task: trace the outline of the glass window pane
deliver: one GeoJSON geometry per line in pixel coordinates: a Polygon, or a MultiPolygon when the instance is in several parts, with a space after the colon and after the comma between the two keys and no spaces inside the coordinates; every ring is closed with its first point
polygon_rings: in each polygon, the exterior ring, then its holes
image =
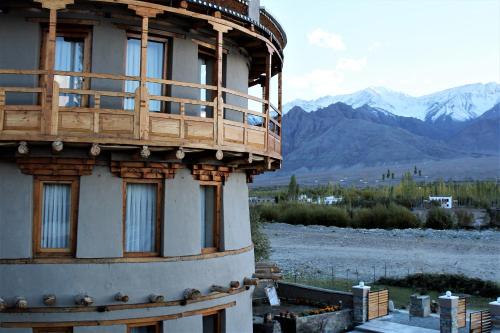
{"type": "Polygon", "coordinates": [[[202,230],[201,244],[202,248],[213,248],[218,246],[215,243],[215,238],[214,234],[215,228],[215,220],[216,198],[216,186],[201,186],[200,189],[201,193],[200,198],[201,200],[200,204],[201,214],[201,232],[202,230]]]}
{"type": "MultiPolygon", "coordinates": [[[[55,65],[55,69],[59,71],[82,72],[84,65],[84,42],[83,38],[69,38],[60,36],[56,38],[55,65]]],[[[76,89],[82,89],[83,85],[83,77],[67,76],[56,75],[55,78],[61,88],[76,89]]],[[[81,105],[82,97],[81,95],[73,94],[61,94],[59,101],[60,106],[70,107],[79,106],[81,105]]]]}
{"type": "MultiPolygon", "coordinates": [[[[165,44],[161,42],[148,41],[147,58],[147,63],[146,76],[149,78],[164,79],[164,64],[165,44]]],[[[141,39],[129,38],[127,42],[126,76],[140,76],[141,56],[141,39]]],[[[162,84],[156,83],[147,83],[147,87],[150,95],[162,96],[162,84]]],[[[127,92],[134,93],[139,86],[139,81],[126,81],[125,86],[125,91],[127,92]]],[[[149,107],[151,112],[161,112],[161,101],[150,100],[149,107]]],[[[134,98],[125,98],[125,110],[134,110],[134,98]]]]}
{"type": "Polygon", "coordinates": [[[137,327],[131,328],[130,332],[133,333],[156,333],[156,326],[146,326],[144,327],[137,327]]]}
{"type": "Polygon", "coordinates": [[[70,247],[71,219],[71,184],[53,184],[45,183],[43,186],[42,221],[42,231],[41,248],[48,249],[66,249],[70,247]]]}
{"type": "Polygon", "coordinates": [[[155,252],[156,248],[156,229],[157,213],[156,209],[157,199],[157,184],[127,184],[126,205],[126,252],[155,252]]]}

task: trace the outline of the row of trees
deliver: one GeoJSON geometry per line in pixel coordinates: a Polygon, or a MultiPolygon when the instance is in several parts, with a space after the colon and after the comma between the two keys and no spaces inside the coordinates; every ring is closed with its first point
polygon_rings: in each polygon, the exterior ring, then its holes
{"type": "Polygon", "coordinates": [[[431,196],[451,196],[458,201],[459,206],[465,207],[488,208],[494,206],[498,207],[500,203],[500,186],[497,182],[491,181],[461,182],[446,182],[442,180],[433,182],[416,182],[410,172],[406,172],[399,183],[400,184],[365,188],[344,187],[334,184],[299,188],[296,177],[292,176],[288,188],[258,189],[252,191],[252,195],[261,196],[275,196],[279,202],[296,200],[300,194],[304,194],[313,199],[331,195],[344,197],[343,203],[349,208],[364,207],[371,207],[377,204],[387,205],[391,203],[399,204],[409,208],[421,206],[424,200],[431,196]]]}
{"type": "MultiPolygon", "coordinates": [[[[387,172],[382,174],[382,181],[385,181],[386,179],[390,179],[394,180],[395,178],[395,173],[388,169],[387,172]]],[[[417,177],[422,177],[422,170],[417,168],[416,164],[414,167],[413,174],[413,176],[417,177]]],[[[403,173],[403,177],[407,174],[405,173],[404,175],[403,173]]]]}

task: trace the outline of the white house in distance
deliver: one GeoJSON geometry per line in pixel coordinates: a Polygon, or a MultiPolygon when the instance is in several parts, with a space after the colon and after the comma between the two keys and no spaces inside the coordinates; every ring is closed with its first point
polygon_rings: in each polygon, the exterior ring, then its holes
{"type": "Polygon", "coordinates": [[[343,197],[341,196],[338,197],[334,196],[323,197],[323,203],[327,205],[331,205],[341,203],[343,201],[343,197]]]}
{"type": "Polygon", "coordinates": [[[451,197],[434,196],[430,196],[429,198],[429,202],[431,202],[436,201],[440,203],[440,207],[446,209],[452,209],[453,207],[453,198],[450,196],[451,197]]]}

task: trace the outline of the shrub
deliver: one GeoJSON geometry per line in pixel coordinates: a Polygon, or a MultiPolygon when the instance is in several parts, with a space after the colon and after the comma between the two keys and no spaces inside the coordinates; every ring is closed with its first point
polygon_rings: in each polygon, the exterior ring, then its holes
{"type": "Polygon", "coordinates": [[[500,286],[494,282],[474,278],[470,278],[463,275],[449,274],[428,274],[421,273],[407,276],[403,278],[381,278],[376,282],[378,284],[424,290],[432,290],[443,293],[449,289],[455,293],[462,293],[492,298],[500,294],[500,286]]]}
{"type": "Polygon", "coordinates": [[[269,240],[266,235],[262,232],[261,227],[261,220],[259,212],[255,209],[253,207],[250,211],[250,216],[251,230],[252,240],[254,244],[254,248],[255,258],[256,261],[260,261],[269,259],[270,251],[270,244],[269,240]]]}
{"type": "Polygon", "coordinates": [[[416,228],[420,227],[420,221],[411,211],[404,207],[393,204],[391,204],[387,207],[381,205],[377,205],[372,208],[364,208],[356,211],[351,225],[356,228],[362,228],[371,229],[375,228],[390,229],[397,229],[416,228]]]}
{"type": "Polygon", "coordinates": [[[425,225],[425,227],[430,229],[443,230],[455,228],[455,224],[452,216],[449,212],[442,208],[431,208],[428,213],[425,225]]]}
{"type": "Polygon", "coordinates": [[[458,225],[461,227],[467,227],[472,225],[473,219],[473,214],[469,212],[466,210],[461,209],[455,211],[455,215],[457,220],[458,225]]]}

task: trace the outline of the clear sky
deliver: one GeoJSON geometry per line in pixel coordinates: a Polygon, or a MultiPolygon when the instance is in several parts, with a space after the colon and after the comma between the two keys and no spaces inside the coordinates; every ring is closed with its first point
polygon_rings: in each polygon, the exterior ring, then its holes
{"type": "Polygon", "coordinates": [[[288,102],[296,98],[307,99],[354,92],[372,86],[381,86],[416,96],[470,83],[483,82],[500,82],[500,0],[278,0],[261,0],[261,5],[266,7],[282,24],[288,34],[288,45],[285,51],[284,88],[284,101],[288,102]]]}

